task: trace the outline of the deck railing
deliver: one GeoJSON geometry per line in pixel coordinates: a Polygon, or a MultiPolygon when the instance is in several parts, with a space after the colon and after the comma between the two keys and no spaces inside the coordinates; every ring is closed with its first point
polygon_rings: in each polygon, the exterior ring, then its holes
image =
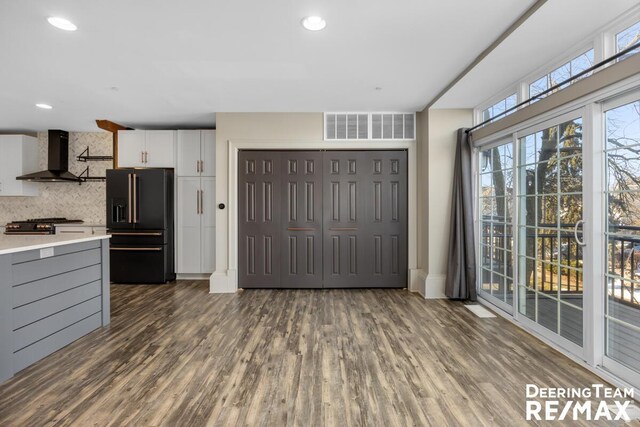
{"type": "MultiPolygon", "coordinates": [[[[534,272],[537,276],[537,290],[546,293],[557,293],[559,288],[562,294],[579,294],[583,293],[582,248],[575,240],[572,224],[560,224],[560,233],[545,233],[530,231],[524,237],[530,246],[526,249],[528,260],[529,280],[534,281],[534,272]],[[537,263],[536,272],[532,271],[537,263]],[[541,262],[535,262],[533,258],[541,262]]],[[[640,235],[636,238],[629,236],[610,235],[608,244],[609,262],[609,275],[612,279],[608,291],[610,298],[636,307],[640,306],[640,302],[637,294],[640,290],[640,285],[632,280],[640,281],[640,235]]],[[[482,222],[481,238],[482,250],[482,266],[492,265],[492,271],[498,269],[509,277],[513,277],[513,239],[512,229],[509,218],[502,219],[494,217],[484,218],[482,222]]],[[[610,231],[621,232],[640,231],[640,227],[610,226],[610,231]]],[[[557,224],[539,224],[539,230],[556,228],[557,224]]]]}

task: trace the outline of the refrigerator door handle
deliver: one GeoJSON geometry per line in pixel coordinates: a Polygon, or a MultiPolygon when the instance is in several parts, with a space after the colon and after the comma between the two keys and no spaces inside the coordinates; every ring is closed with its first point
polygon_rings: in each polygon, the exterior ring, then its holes
{"type": "Polygon", "coordinates": [[[131,236],[135,237],[140,236],[162,236],[162,233],[158,232],[111,232],[107,234],[109,234],[113,236],[131,236]]]}
{"type": "Polygon", "coordinates": [[[161,251],[162,249],[163,248],[151,247],[110,247],[111,252],[112,251],[161,251]]]}
{"type": "Polygon", "coordinates": [[[134,172],[133,177],[133,208],[133,223],[137,223],[138,221],[138,206],[137,201],[138,197],[137,196],[137,176],[134,172]]]}
{"type": "Polygon", "coordinates": [[[127,221],[128,223],[132,223],[133,214],[132,213],[132,200],[131,196],[132,180],[132,175],[134,174],[128,174],[128,199],[127,197],[128,203],[128,216],[127,221]]]}

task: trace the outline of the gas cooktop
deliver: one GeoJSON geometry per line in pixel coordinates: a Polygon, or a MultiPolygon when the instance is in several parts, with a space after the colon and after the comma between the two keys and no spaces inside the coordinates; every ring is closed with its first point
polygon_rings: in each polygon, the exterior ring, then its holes
{"type": "Polygon", "coordinates": [[[38,235],[55,234],[55,224],[72,223],[83,223],[83,220],[76,220],[59,217],[54,217],[50,218],[36,218],[9,222],[5,227],[5,234],[33,234],[38,235]]]}

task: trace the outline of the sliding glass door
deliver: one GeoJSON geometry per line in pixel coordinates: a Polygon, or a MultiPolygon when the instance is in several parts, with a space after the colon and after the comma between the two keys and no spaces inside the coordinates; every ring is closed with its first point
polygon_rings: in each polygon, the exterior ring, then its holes
{"type": "Polygon", "coordinates": [[[640,91],[588,104],[580,109],[515,132],[480,149],[478,159],[478,196],[477,215],[479,296],[512,315],[522,325],[594,367],[603,368],[636,387],[640,387],[640,91]]]}
{"type": "Polygon", "coordinates": [[[606,276],[604,321],[605,345],[605,366],[621,375],[640,377],[640,97],[630,99],[627,97],[605,106],[605,134],[606,220],[607,224],[604,237],[606,244],[606,276]]]}
{"type": "Polygon", "coordinates": [[[518,185],[518,313],[543,328],[554,337],[560,337],[578,347],[583,346],[583,251],[582,240],[583,192],[582,119],[578,117],[524,133],[518,140],[518,163],[517,167],[518,185]]]}

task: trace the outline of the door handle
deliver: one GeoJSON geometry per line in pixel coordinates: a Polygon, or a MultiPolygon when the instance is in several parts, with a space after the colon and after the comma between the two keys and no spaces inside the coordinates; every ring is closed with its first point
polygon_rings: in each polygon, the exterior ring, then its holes
{"type": "Polygon", "coordinates": [[[112,233],[107,233],[113,236],[160,236],[162,235],[162,233],[158,232],[142,232],[136,233],[116,232],[110,232],[112,233]]]}
{"type": "Polygon", "coordinates": [[[200,202],[201,212],[199,213],[203,214],[204,212],[204,199],[203,194],[204,196],[204,190],[200,190],[200,202]]]}
{"type": "Polygon", "coordinates": [[[138,216],[137,195],[137,176],[134,172],[134,174],[132,174],[133,178],[133,205],[134,203],[133,210],[133,223],[137,223],[138,221],[138,216]]]}
{"type": "Polygon", "coordinates": [[[132,175],[134,174],[128,174],[128,217],[127,221],[128,223],[132,223],[133,222],[132,205],[132,199],[131,195],[132,187],[132,175]]]}
{"type": "Polygon", "coordinates": [[[141,159],[140,163],[142,163],[143,165],[144,161],[144,151],[141,151],[141,159]]]}
{"type": "Polygon", "coordinates": [[[115,251],[161,251],[162,249],[163,248],[136,247],[111,247],[110,250],[115,251]]]}
{"type": "Polygon", "coordinates": [[[576,242],[579,246],[586,246],[586,244],[583,239],[582,241],[581,241],[578,236],[578,230],[581,225],[584,226],[585,222],[585,221],[581,219],[582,220],[577,221],[574,227],[574,238],[576,242]]]}
{"type": "Polygon", "coordinates": [[[204,161],[202,160],[200,160],[200,172],[203,173],[204,171],[204,161]]]}
{"type": "Polygon", "coordinates": [[[196,162],[196,172],[198,172],[199,174],[200,170],[200,162],[198,159],[196,162]]]}
{"type": "Polygon", "coordinates": [[[148,163],[148,153],[149,152],[145,151],[145,164],[148,163]]]}

